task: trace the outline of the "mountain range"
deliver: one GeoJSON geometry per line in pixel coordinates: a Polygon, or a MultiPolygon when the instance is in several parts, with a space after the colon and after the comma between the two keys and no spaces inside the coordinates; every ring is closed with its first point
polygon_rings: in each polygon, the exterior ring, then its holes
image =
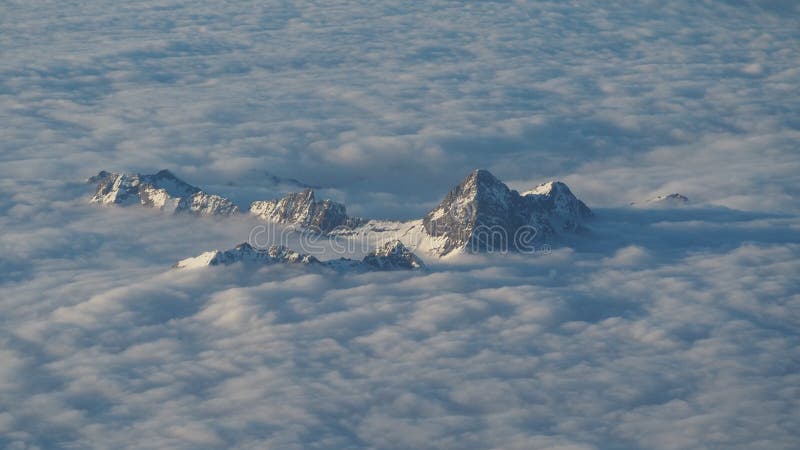
{"type": "MultiPolygon", "coordinates": [[[[345,205],[329,200],[317,200],[312,189],[288,194],[281,198],[252,202],[248,209],[249,213],[267,222],[294,226],[333,237],[353,239],[373,239],[376,245],[396,239],[408,246],[439,257],[459,252],[522,251],[531,249],[535,244],[549,241],[565,233],[586,232],[585,221],[593,216],[591,210],[571,192],[566,184],[556,181],[541,184],[521,194],[509,188],[487,170],[478,169],[472,172],[446,195],[442,202],[421,219],[401,222],[397,221],[369,220],[347,216],[345,205]]],[[[241,209],[230,199],[208,193],[181,180],[166,169],[151,175],[102,172],[86,181],[98,184],[91,202],[107,205],[138,205],[176,212],[185,212],[209,216],[227,216],[239,213],[241,209]]]]}
{"type": "Polygon", "coordinates": [[[282,245],[273,245],[266,249],[256,249],[248,243],[243,243],[230,250],[224,251],[215,250],[203,253],[197,256],[179,261],[174,267],[188,269],[212,266],[229,265],[239,263],[246,265],[295,264],[310,266],[330,268],[339,271],[381,271],[425,269],[423,261],[407,248],[399,241],[389,241],[370,252],[361,260],[342,258],[325,261],[321,261],[312,255],[296,252],[282,245]]]}
{"type": "Polygon", "coordinates": [[[429,236],[444,238],[440,251],[443,256],[455,250],[466,249],[471,251],[528,250],[535,242],[542,242],[563,232],[574,232],[584,230],[582,222],[592,216],[591,211],[583,202],[576,198],[565,184],[560,182],[550,182],[542,184],[523,194],[509,188],[487,170],[476,170],[450,191],[441,203],[423,218],[422,225],[429,236]]]}
{"type": "MultiPolygon", "coordinates": [[[[359,239],[367,241],[376,250],[361,261],[339,260],[322,263],[312,256],[296,253],[284,247],[274,247],[260,251],[245,243],[227,251],[212,251],[179,262],[178,267],[227,264],[233,262],[325,264],[338,267],[415,268],[424,264],[408,247],[436,258],[464,252],[527,251],[566,234],[587,232],[585,222],[593,216],[592,211],[574,195],[566,184],[556,181],[544,183],[522,193],[511,189],[487,170],[480,169],[474,171],[449,191],[442,201],[421,219],[406,221],[370,220],[348,216],[345,205],[329,200],[317,200],[313,188],[287,194],[283,198],[251,202],[248,213],[266,222],[290,225],[335,239],[359,239]]],[[[102,172],[86,180],[98,184],[90,201],[97,204],[122,206],[137,205],[179,213],[184,212],[205,216],[229,216],[240,213],[240,209],[231,199],[208,193],[181,180],[166,169],[151,175],[102,172]]]]}
{"type": "Polygon", "coordinates": [[[307,188],[301,192],[288,194],[281,199],[252,202],[250,206],[250,213],[268,222],[280,223],[295,226],[325,234],[329,233],[338,228],[354,228],[364,223],[363,219],[349,217],[343,204],[328,200],[316,201],[314,190],[307,188]]]}
{"type": "Polygon", "coordinates": [[[239,208],[229,199],[216,195],[206,193],[199,188],[186,183],[167,170],[162,170],[152,175],[140,174],[115,173],[103,171],[87,179],[88,183],[98,183],[94,194],[89,202],[107,205],[117,205],[124,206],[136,204],[143,206],[174,212],[186,212],[198,215],[209,216],[229,216],[239,212],[239,208]]]}

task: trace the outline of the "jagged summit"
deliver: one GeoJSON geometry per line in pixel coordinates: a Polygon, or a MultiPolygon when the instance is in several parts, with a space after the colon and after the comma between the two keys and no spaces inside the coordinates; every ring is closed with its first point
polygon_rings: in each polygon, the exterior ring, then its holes
{"type": "Polygon", "coordinates": [[[578,201],[583,207],[581,213],[591,215],[591,211],[577,199],[566,184],[560,181],[554,180],[540,184],[532,189],[531,189],[520,194],[523,196],[539,196],[551,198],[558,202],[569,201],[578,201]]]}
{"type": "Polygon", "coordinates": [[[238,212],[238,207],[229,199],[216,195],[204,193],[200,188],[191,185],[181,180],[168,170],[162,170],[154,174],[122,173],[115,173],[102,171],[86,180],[90,183],[98,183],[90,202],[106,205],[138,205],[176,212],[188,212],[200,215],[231,215],[238,212]]]}
{"type": "Polygon", "coordinates": [[[578,231],[581,227],[581,221],[593,215],[587,206],[574,196],[567,186],[560,182],[551,182],[540,185],[522,195],[511,189],[484,168],[474,171],[450,191],[441,203],[423,218],[423,229],[431,236],[438,238],[442,241],[436,252],[445,255],[457,249],[472,251],[500,251],[529,249],[532,244],[554,236],[560,231],[578,231]]]}
{"type": "Polygon", "coordinates": [[[203,253],[195,257],[185,259],[178,262],[174,267],[181,268],[193,268],[209,266],[230,265],[235,263],[256,264],[262,264],[262,265],[279,263],[298,264],[320,264],[319,260],[313,256],[299,253],[280,245],[274,245],[265,250],[257,250],[248,243],[243,243],[230,250],[224,251],[215,250],[203,253]]]}
{"type": "Polygon", "coordinates": [[[492,174],[489,170],[485,169],[475,169],[466,177],[464,181],[471,181],[476,185],[480,184],[487,185],[494,185],[499,183],[502,184],[502,182],[492,174]]]}
{"type": "Polygon", "coordinates": [[[323,233],[327,233],[339,227],[351,227],[360,224],[360,219],[351,218],[346,215],[346,207],[342,204],[328,200],[316,201],[314,189],[306,189],[301,192],[288,194],[281,199],[264,201],[257,201],[250,204],[250,213],[266,221],[294,225],[323,233]]]}
{"type": "Polygon", "coordinates": [[[580,226],[581,220],[594,216],[592,211],[580,200],[574,195],[565,183],[558,181],[550,181],[539,185],[532,189],[523,193],[522,196],[534,204],[534,207],[548,214],[551,222],[557,229],[566,230],[577,230],[580,226]]]}
{"type": "Polygon", "coordinates": [[[448,193],[442,202],[424,217],[423,224],[425,231],[432,236],[442,236],[447,238],[444,246],[441,250],[442,254],[446,254],[457,248],[469,246],[474,250],[488,250],[495,248],[508,248],[508,235],[504,236],[492,230],[517,230],[525,223],[524,216],[517,211],[519,194],[511,190],[487,170],[480,169],[474,171],[448,193]]]}
{"type": "MultiPolygon", "coordinates": [[[[409,266],[416,267],[420,262],[410,257],[406,245],[419,251],[443,257],[455,251],[478,252],[533,251],[537,245],[559,237],[563,233],[585,231],[584,221],[593,215],[591,210],[573,194],[567,185],[559,181],[543,183],[522,194],[513,190],[486,169],[473,170],[449,192],[441,202],[420,220],[400,222],[361,219],[349,217],[343,204],[329,200],[317,200],[313,188],[288,194],[279,199],[252,202],[249,213],[266,221],[297,226],[304,229],[344,239],[366,239],[370,242],[392,240],[391,252],[382,255],[382,247],[366,261],[345,260],[341,265],[368,264],[380,261],[400,267],[409,266]],[[396,260],[375,259],[391,257],[396,260]]],[[[102,172],[86,180],[98,184],[92,202],[110,205],[124,205],[133,204],[173,211],[185,211],[205,215],[231,215],[239,210],[229,199],[209,194],[181,180],[167,169],[150,175],[102,172]]],[[[237,247],[239,253],[246,255],[260,250],[237,247]]],[[[212,259],[218,255],[204,255],[212,259]]]]}
{"type": "Polygon", "coordinates": [[[474,171],[448,193],[443,201],[425,216],[426,223],[432,227],[437,226],[455,225],[470,226],[480,223],[481,219],[490,219],[506,213],[514,206],[515,193],[487,170],[480,169],[474,171]],[[455,223],[450,219],[457,219],[461,222],[455,223]]]}
{"type": "Polygon", "coordinates": [[[466,193],[468,197],[470,196],[476,201],[487,207],[492,206],[496,207],[499,206],[503,207],[508,206],[515,196],[516,192],[509,189],[506,185],[487,170],[483,169],[477,169],[470,174],[462,183],[462,193],[466,193]]]}
{"type": "Polygon", "coordinates": [[[363,259],[363,263],[380,270],[415,269],[425,268],[423,261],[412,252],[399,240],[391,240],[371,252],[363,259]]]}
{"type": "Polygon", "coordinates": [[[312,255],[296,252],[282,245],[275,245],[263,250],[257,249],[247,243],[243,243],[230,250],[224,251],[215,250],[203,253],[195,257],[187,258],[176,263],[173,267],[190,269],[211,266],[228,265],[239,263],[248,265],[295,264],[325,267],[339,271],[382,271],[423,269],[425,266],[421,259],[409,250],[399,241],[392,241],[385,244],[370,253],[361,261],[343,258],[322,262],[312,255]]]}

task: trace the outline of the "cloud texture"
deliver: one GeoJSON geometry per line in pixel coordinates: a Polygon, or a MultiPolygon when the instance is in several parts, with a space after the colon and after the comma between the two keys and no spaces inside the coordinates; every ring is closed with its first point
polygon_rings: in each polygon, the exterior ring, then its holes
{"type": "Polygon", "coordinates": [[[65,171],[93,174],[104,167],[147,172],[164,166],[196,183],[251,199],[264,195],[263,171],[329,187],[357,213],[397,217],[418,216],[445,191],[476,166],[488,168],[501,178],[529,187],[552,177],[565,177],[592,205],[620,205],[656,193],[679,190],[694,199],[745,209],[797,208],[798,136],[796,85],[800,82],[798,45],[800,13],[792,2],[525,2],[428,2],[398,8],[389,3],[359,2],[320,5],[308,2],[129,2],[124,8],[114,2],[90,1],[54,9],[41,2],[11,2],[3,6],[3,60],[0,64],[0,110],[7,128],[3,141],[4,175],[62,177],[65,171]]]}
{"type": "Polygon", "coordinates": [[[0,448],[311,448],[792,449],[800,438],[800,314],[799,121],[800,14],[794,2],[421,2],[400,6],[385,2],[7,2],[0,6],[0,231],[0,448]],[[473,256],[447,262],[427,260],[431,272],[346,275],[287,267],[168,271],[175,261],[213,248],[226,249],[245,240],[255,221],[245,216],[221,221],[89,205],[82,179],[102,169],[151,172],[165,167],[195,185],[246,204],[281,191],[264,172],[317,185],[358,216],[417,218],[475,167],[486,167],[518,189],[555,177],[561,178],[598,213],[590,234],[555,244],[552,254],[473,256]],[[688,195],[699,207],[652,211],[621,206],[670,191],[688,195]]]}

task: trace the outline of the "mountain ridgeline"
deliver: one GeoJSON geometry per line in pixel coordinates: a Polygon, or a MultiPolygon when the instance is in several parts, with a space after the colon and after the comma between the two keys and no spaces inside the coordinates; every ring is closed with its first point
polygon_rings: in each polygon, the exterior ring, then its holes
{"type": "Polygon", "coordinates": [[[239,208],[229,199],[216,195],[205,193],[199,188],[186,183],[167,170],[163,170],[151,175],[139,174],[113,173],[102,171],[86,181],[90,183],[98,183],[94,194],[89,202],[107,205],[115,205],[119,206],[138,205],[174,212],[186,212],[198,215],[209,216],[229,216],[239,212],[239,208]]]}
{"type": "Polygon", "coordinates": [[[316,201],[313,189],[306,189],[298,193],[290,193],[280,199],[254,202],[250,204],[250,213],[266,221],[291,225],[325,234],[337,228],[353,228],[363,223],[363,219],[347,217],[345,205],[329,200],[316,201]]]}
{"type": "MultiPolygon", "coordinates": [[[[393,242],[398,239],[410,248],[421,248],[437,257],[459,252],[523,251],[566,234],[587,231],[584,224],[592,215],[591,210],[571,192],[565,183],[554,181],[542,184],[522,193],[512,190],[487,170],[475,170],[451,190],[439,204],[421,219],[402,222],[370,220],[348,216],[344,205],[330,200],[317,200],[312,189],[286,194],[283,198],[251,202],[248,210],[250,214],[266,222],[294,226],[324,235],[353,238],[370,232],[391,230],[397,232],[392,236],[387,235],[382,242],[393,242]],[[408,236],[414,233],[422,236],[413,243],[408,236]]],[[[164,170],[152,175],[101,172],[87,181],[98,184],[90,201],[98,204],[123,206],[134,205],[206,216],[229,216],[241,212],[232,200],[205,192],[179,179],[169,171],[164,170]]],[[[266,258],[267,253],[260,250],[236,247],[234,254],[266,258]]],[[[218,262],[227,257],[223,251],[215,257],[218,262]]]]}
{"type": "Polygon", "coordinates": [[[423,224],[425,231],[432,236],[445,238],[441,253],[446,254],[458,249],[467,249],[478,252],[504,250],[529,250],[534,244],[553,238],[562,232],[575,232],[583,230],[582,222],[593,215],[591,210],[582,202],[575,197],[566,185],[560,182],[551,182],[540,185],[522,195],[508,187],[486,170],[476,170],[450,191],[442,202],[424,217],[423,224]]]}
{"type": "Polygon", "coordinates": [[[262,266],[276,264],[288,264],[313,267],[322,267],[342,272],[394,271],[399,270],[423,270],[425,266],[421,259],[408,249],[399,241],[389,241],[370,252],[361,260],[342,258],[325,261],[321,261],[312,255],[296,252],[282,245],[274,245],[264,249],[256,249],[248,243],[243,243],[230,250],[222,251],[215,250],[179,261],[174,267],[184,269],[192,269],[211,266],[225,266],[235,264],[241,264],[251,266],[262,266]]]}

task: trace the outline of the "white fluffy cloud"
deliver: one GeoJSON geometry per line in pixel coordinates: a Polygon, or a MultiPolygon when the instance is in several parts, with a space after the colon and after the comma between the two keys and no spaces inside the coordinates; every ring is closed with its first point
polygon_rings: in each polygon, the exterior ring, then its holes
{"type": "Polygon", "coordinates": [[[675,239],[675,227],[690,226],[699,237],[719,232],[713,217],[664,219],[669,212],[628,211],[627,229],[600,216],[591,236],[601,242],[556,249],[551,254],[475,256],[447,263],[430,260],[430,273],[376,273],[345,276],[294,267],[269,267],[254,271],[235,266],[190,271],[166,270],[173,260],[224,237],[228,223],[158,215],[146,210],[120,210],[76,204],[71,226],[88,229],[86,222],[106,222],[93,239],[79,238],[70,255],[55,257],[42,248],[3,244],[29,262],[22,278],[3,285],[0,390],[5,412],[0,418],[4,446],[58,448],[65,445],[192,448],[247,447],[516,448],[792,448],[796,440],[800,305],[795,274],[800,270],[800,244],[795,235],[781,235],[780,226],[800,227],[796,218],[775,224],[753,217],[728,218],[726,241],[675,239]],[[203,242],[176,238],[188,232],[203,242]],[[129,223],[141,224],[142,230],[125,229],[129,223]]]}
{"type": "Polygon", "coordinates": [[[263,194],[264,171],[332,188],[358,213],[401,217],[419,214],[445,190],[471,170],[483,166],[524,188],[553,176],[566,177],[593,205],[620,205],[656,193],[680,189],[698,200],[737,208],[797,210],[798,137],[796,86],[800,82],[797,20],[800,14],[790,2],[574,2],[430,2],[398,8],[390,4],[349,2],[347,6],[251,2],[179,4],[163,0],[138,2],[128,7],[94,1],[53,9],[25,1],[4,6],[4,57],[0,65],[0,109],[5,119],[3,175],[63,177],[65,172],[83,175],[104,168],[148,171],[165,166],[199,184],[252,197],[263,194]]]}
{"type": "Polygon", "coordinates": [[[795,448],[799,437],[800,285],[798,197],[798,11],[794,2],[427,2],[399,7],[387,3],[137,2],[122,4],[95,0],[78,4],[11,2],[0,7],[0,114],[4,127],[0,156],[0,448],[521,448],[584,449],[795,448]],[[101,208],[86,204],[88,188],[79,181],[101,169],[151,172],[166,167],[192,183],[244,202],[275,194],[264,172],[320,185],[359,215],[416,218],[474,167],[487,167],[520,189],[554,176],[561,177],[598,213],[590,234],[556,245],[552,254],[475,256],[445,263],[429,260],[430,273],[378,273],[342,276],[288,267],[178,271],[168,267],[181,258],[243,242],[254,222],[247,218],[199,220],[138,209],[101,208]],[[651,211],[619,208],[629,202],[677,190],[698,203],[726,206],[651,211]]]}

